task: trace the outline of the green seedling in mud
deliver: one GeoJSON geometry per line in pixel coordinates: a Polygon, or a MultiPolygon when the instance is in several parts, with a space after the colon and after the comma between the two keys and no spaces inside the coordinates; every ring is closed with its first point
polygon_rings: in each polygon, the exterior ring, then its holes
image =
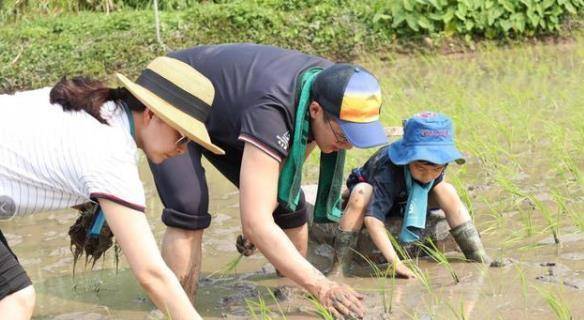
{"type": "Polygon", "coordinates": [[[392,265],[388,265],[387,269],[383,270],[374,262],[370,259],[359,252],[355,250],[352,250],[356,253],[364,260],[366,261],[370,268],[373,276],[377,279],[381,286],[382,300],[384,311],[385,314],[389,314],[392,312],[393,302],[393,295],[395,287],[396,275],[396,262],[394,261],[392,265]],[[390,277],[391,285],[388,291],[387,286],[388,277],[390,277]]]}
{"type": "MultiPolygon", "coordinates": [[[[548,224],[548,227],[551,231],[556,245],[560,245],[559,232],[559,224],[557,219],[546,205],[534,195],[529,194],[526,198],[534,205],[535,209],[541,213],[548,224]]],[[[544,232],[547,230],[541,230],[544,232]]]]}
{"type": "MultiPolygon", "coordinates": [[[[516,197],[518,202],[522,202],[530,197],[524,192],[512,181],[508,177],[508,172],[499,174],[496,178],[496,181],[501,188],[508,193],[516,197]]],[[[533,212],[532,208],[525,209],[521,206],[518,206],[518,210],[525,228],[524,229],[526,233],[526,237],[532,236],[535,232],[535,227],[533,219],[533,212]]]]}
{"type": "Polygon", "coordinates": [[[432,294],[433,290],[430,282],[430,278],[428,274],[424,271],[420,269],[417,263],[417,257],[415,262],[407,251],[401,245],[393,236],[388,230],[387,234],[394,248],[398,255],[404,259],[403,262],[414,274],[416,278],[424,287],[428,292],[428,293],[432,294]]]}
{"type": "Polygon", "coordinates": [[[271,310],[266,304],[262,297],[258,291],[258,301],[254,301],[247,299],[245,299],[246,306],[248,310],[248,314],[253,317],[253,319],[267,320],[271,320],[273,318],[270,316],[271,310]]]}
{"type": "Polygon", "coordinates": [[[447,302],[446,304],[451,312],[452,312],[456,320],[457,319],[462,320],[466,320],[468,319],[464,308],[464,302],[460,300],[460,304],[459,308],[457,308],[453,307],[450,303],[447,302]]]}
{"type": "MultiPolygon", "coordinates": [[[[258,300],[256,301],[245,299],[247,309],[249,315],[253,316],[253,319],[272,319],[271,315],[273,312],[266,303],[258,291],[258,300]]],[[[277,299],[272,291],[268,288],[266,288],[269,294],[274,301],[279,311],[279,315],[278,319],[287,319],[277,299]]]]}
{"type": "Polygon", "coordinates": [[[456,284],[458,284],[460,281],[454,269],[443,252],[439,250],[431,239],[427,239],[429,246],[422,243],[418,244],[422,249],[424,251],[435,261],[440,265],[444,266],[447,270],[456,284]]]}
{"type": "Polygon", "coordinates": [[[275,303],[277,307],[281,317],[281,319],[286,319],[284,312],[281,307],[278,300],[273,292],[273,291],[268,288],[267,290],[270,295],[275,303]]]}
{"type": "Polygon", "coordinates": [[[234,258],[226,264],[223,268],[216,271],[212,273],[207,276],[208,278],[212,278],[216,276],[223,277],[225,277],[227,274],[231,273],[236,270],[237,266],[239,265],[245,255],[241,254],[240,255],[234,258]]]}
{"type": "Polygon", "coordinates": [[[519,265],[515,265],[515,269],[516,269],[519,276],[520,281],[524,307],[525,310],[527,307],[527,303],[528,285],[528,281],[523,270],[519,265]]]}
{"type": "Polygon", "coordinates": [[[532,237],[535,233],[535,225],[533,219],[533,211],[532,209],[528,209],[526,210],[521,208],[519,209],[521,220],[524,226],[523,229],[525,233],[525,238],[532,237]]]}
{"type": "Polygon", "coordinates": [[[545,289],[542,287],[533,286],[537,291],[544,299],[550,308],[554,312],[556,319],[563,320],[573,320],[574,318],[570,310],[570,309],[564,301],[558,295],[554,294],[551,290],[545,289]]]}
{"type": "Polygon", "coordinates": [[[312,295],[309,295],[305,298],[313,305],[315,309],[314,310],[315,314],[321,319],[326,320],[335,320],[334,316],[331,313],[328,309],[319,302],[317,298],[312,295]]]}
{"type": "Polygon", "coordinates": [[[568,199],[561,194],[558,190],[552,190],[551,193],[554,200],[558,207],[557,212],[556,218],[556,222],[559,226],[561,217],[566,215],[570,216],[573,223],[580,231],[584,231],[584,214],[579,214],[574,211],[568,207],[566,203],[568,199]]]}

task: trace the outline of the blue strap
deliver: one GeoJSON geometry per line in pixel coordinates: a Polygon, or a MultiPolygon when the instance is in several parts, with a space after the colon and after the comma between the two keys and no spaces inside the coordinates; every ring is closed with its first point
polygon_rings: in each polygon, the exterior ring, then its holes
{"type": "Polygon", "coordinates": [[[127,115],[130,127],[130,133],[133,139],[134,138],[135,140],[135,125],[133,115],[130,109],[124,101],[120,101],[121,104],[127,115]]]}
{"type": "Polygon", "coordinates": [[[399,236],[400,242],[409,243],[419,240],[419,232],[425,228],[428,202],[428,194],[435,180],[423,185],[416,182],[412,177],[408,165],[404,165],[404,175],[406,187],[408,194],[407,203],[404,212],[404,217],[401,230],[399,236]]]}
{"type": "Polygon", "coordinates": [[[89,236],[92,238],[97,238],[101,233],[101,231],[105,222],[105,217],[103,213],[103,211],[99,205],[98,205],[91,228],[90,227],[89,236]]]}

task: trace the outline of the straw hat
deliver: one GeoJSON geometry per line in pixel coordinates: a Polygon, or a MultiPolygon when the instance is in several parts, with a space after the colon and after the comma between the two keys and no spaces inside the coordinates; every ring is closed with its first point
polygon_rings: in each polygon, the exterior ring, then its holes
{"type": "Polygon", "coordinates": [[[212,143],[205,125],[208,116],[211,110],[215,92],[214,88],[210,80],[189,65],[176,59],[168,57],[158,57],[151,62],[134,83],[118,72],[117,76],[122,85],[126,88],[150,110],[169,125],[187,137],[215,154],[226,154],[223,150],[212,143]]]}

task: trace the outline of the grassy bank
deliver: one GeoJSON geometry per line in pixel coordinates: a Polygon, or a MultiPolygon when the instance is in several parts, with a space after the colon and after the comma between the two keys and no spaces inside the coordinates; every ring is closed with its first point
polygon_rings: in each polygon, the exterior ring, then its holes
{"type": "Polygon", "coordinates": [[[177,49],[199,44],[234,42],[257,42],[292,48],[338,60],[351,60],[366,53],[374,52],[379,56],[397,52],[442,51],[457,51],[475,48],[475,42],[487,39],[498,43],[534,39],[539,37],[568,35],[579,26],[584,0],[546,1],[551,6],[543,8],[530,7],[517,0],[509,0],[507,8],[501,4],[485,7],[478,1],[429,1],[437,6],[416,4],[408,7],[408,1],[401,2],[373,1],[367,2],[340,0],[315,1],[311,0],[297,1],[271,0],[208,2],[199,4],[192,1],[171,1],[166,6],[181,8],[160,13],[162,38],[167,47],[163,48],[156,40],[154,12],[142,1],[97,1],[90,9],[80,5],[80,1],[63,0],[48,2],[25,2],[28,6],[14,6],[14,1],[4,1],[0,25],[0,93],[49,85],[64,75],[84,74],[104,78],[117,71],[134,76],[154,57],[170,49],[177,49]],[[108,3],[114,4],[109,13],[95,11],[109,11],[101,6],[108,3]]]}

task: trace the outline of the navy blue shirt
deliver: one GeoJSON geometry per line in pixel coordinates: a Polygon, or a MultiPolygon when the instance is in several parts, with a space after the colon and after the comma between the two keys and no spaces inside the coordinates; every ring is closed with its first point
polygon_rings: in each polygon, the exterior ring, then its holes
{"type": "MultiPolygon", "coordinates": [[[[353,169],[347,180],[347,187],[351,190],[358,182],[366,182],[373,186],[373,196],[369,203],[365,216],[372,216],[384,222],[389,215],[403,215],[403,208],[407,201],[408,194],[405,183],[404,170],[404,165],[397,165],[392,162],[387,152],[389,145],[381,148],[367,160],[367,162],[360,168],[353,169]]],[[[443,180],[444,171],[434,181],[432,189],[443,180]]]]}
{"type": "Polygon", "coordinates": [[[256,44],[224,44],[218,45],[200,46],[171,53],[168,55],[192,66],[211,81],[215,89],[215,96],[210,114],[206,123],[212,142],[226,151],[226,161],[239,165],[242,158],[244,143],[249,141],[279,161],[287,157],[290,139],[293,133],[295,115],[297,104],[297,85],[301,73],[312,67],[328,67],[334,63],[323,58],[309,55],[297,51],[256,44]]]}

